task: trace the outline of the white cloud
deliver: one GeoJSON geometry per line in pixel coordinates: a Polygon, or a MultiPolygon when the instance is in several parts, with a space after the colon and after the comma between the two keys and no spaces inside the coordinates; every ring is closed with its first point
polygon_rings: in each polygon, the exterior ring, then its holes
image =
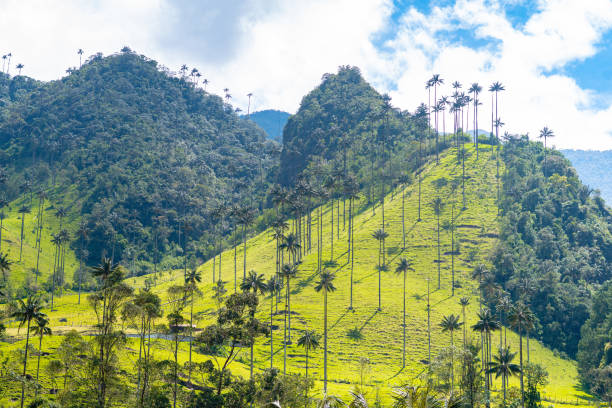
{"type": "MultiPolygon", "coordinates": [[[[84,48],[87,55],[100,51],[106,54],[118,51],[124,44],[174,69],[184,63],[198,68],[211,83],[209,88],[215,93],[228,86],[237,105],[246,108],[246,93],[254,92],[253,109],[278,108],[295,112],[303,95],[318,84],[323,73],[335,71],[340,64],[358,65],[368,79],[383,92],[390,90],[395,105],[412,110],[428,97],[423,85],[433,72],[440,73],[447,83],[441,92],[449,94],[449,84],[456,79],[466,86],[475,81],[486,87],[496,79],[505,84],[507,90],[500,96],[500,115],[509,132],[529,132],[533,136],[545,124],[558,134],[553,143],[560,147],[612,149],[612,107],[596,110],[594,101],[600,101],[601,95],[581,88],[568,76],[545,74],[570,62],[584,59],[594,54],[603,33],[612,27],[612,0],[539,0],[539,10],[520,28],[513,27],[500,5],[493,0],[458,0],[454,6],[436,7],[426,15],[412,8],[406,11],[396,26],[391,24],[392,0],[313,0],[306,2],[287,0],[229,0],[223,3],[213,0],[175,2],[170,0],[108,0],[93,2],[74,0],[51,2],[44,0],[0,0],[2,11],[0,15],[0,53],[13,52],[13,63],[25,63],[24,73],[42,79],[58,79],[67,67],[78,64],[77,48],[84,48]],[[445,39],[456,28],[470,30],[476,38],[495,39],[497,45],[475,49],[445,39]],[[380,49],[371,40],[390,27],[396,28],[380,49]]],[[[490,117],[489,96],[485,91],[482,101],[480,128],[488,128],[485,118],[490,117]]]]}

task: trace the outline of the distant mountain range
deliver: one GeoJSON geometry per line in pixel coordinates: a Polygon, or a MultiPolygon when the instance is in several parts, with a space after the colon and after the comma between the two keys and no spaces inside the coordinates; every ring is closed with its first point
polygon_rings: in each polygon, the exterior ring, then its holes
{"type": "MultiPolygon", "coordinates": [[[[284,111],[274,110],[263,110],[250,114],[250,119],[262,128],[267,134],[268,138],[280,142],[282,138],[282,132],[287,120],[292,115],[284,111]]],[[[244,119],[247,115],[242,115],[244,119]]]]}
{"type": "Polygon", "coordinates": [[[569,159],[576,170],[582,182],[588,185],[592,188],[600,191],[602,197],[609,206],[612,202],[612,172],[609,171],[612,164],[612,150],[602,151],[578,150],[561,150],[565,157],[569,159]]]}

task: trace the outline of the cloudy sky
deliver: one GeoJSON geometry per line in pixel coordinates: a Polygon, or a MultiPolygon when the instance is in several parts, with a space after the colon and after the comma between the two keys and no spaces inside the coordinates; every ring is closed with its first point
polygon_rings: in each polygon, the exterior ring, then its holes
{"type": "MultiPolygon", "coordinates": [[[[494,81],[501,81],[507,90],[500,95],[500,116],[508,132],[535,135],[544,125],[551,127],[557,135],[552,143],[561,148],[612,149],[612,0],[201,0],[0,0],[0,54],[13,53],[12,64],[24,63],[23,74],[45,80],[54,80],[64,75],[67,67],[78,65],[77,48],[83,48],[87,56],[99,51],[109,55],[126,45],[176,71],[181,64],[198,68],[210,82],[209,91],[220,93],[222,88],[228,87],[237,106],[246,108],[246,93],[254,93],[254,110],[274,108],[295,112],[303,95],[318,84],[322,75],[346,64],[359,66],[367,80],[380,91],[391,94],[395,106],[412,111],[418,104],[427,100],[424,83],[435,72],[446,81],[441,94],[451,94],[450,83],[457,80],[466,87],[477,81],[486,89],[494,81]]],[[[490,117],[490,102],[487,94],[483,99],[482,118],[490,117]]]]}

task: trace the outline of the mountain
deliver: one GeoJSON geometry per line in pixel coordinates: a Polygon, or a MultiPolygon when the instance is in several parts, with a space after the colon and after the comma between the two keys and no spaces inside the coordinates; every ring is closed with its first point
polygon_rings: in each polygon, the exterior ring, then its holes
{"type": "MultiPolygon", "coordinates": [[[[291,115],[289,113],[277,110],[263,110],[261,111],[254,112],[249,115],[249,119],[251,120],[261,127],[266,133],[269,138],[276,141],[281,142],[283,129],[288,119],[291,115]]],[[[246,118],[246,114],[241,117],[246,118]]]]}
{"type": "MultiPolygon", "coordinates": [[[[95,55],[81,67],[60,80],[42,83],[23,77],[0,77],[0,94],[3,105],[0,111],[0,164],[8,178],[3,191],[10,202],[23,195],[45,190],[60,202],[50,203],[53,212],[61,205],[89,230],[86,244],[88,263],[97,263],[104,254],[113,256],[116,261],[137,261],[140,273],[153,269],[154,264],[164,263],[164,268],[181,265],[185,256],[192,262],[209,258],[213,250],[213,229],[218,227],[207,213],[219,203],[235,203],[261,209],[268,183],[276,178],[274,171],[278,144],[267,140],[264,132],[252,122],[241,120],[230,106],[219,97],[203,91],[184,75],[175,76],[154,61],[125,49],[120,53],[106,57],[95,55]]],[[[81,246],[73,236],[72,248],[81,246]]],[[[219,232],[228,233],[224,226],[219,232]]],[[[72,233],[78,225],[71,225],[72,233]]]]}
{"type": "Polygon", "coordinates": [[[604,151],[566,150],[561,150],[564,156],[570,160],[573,166],[577,171],[582,181],[594,189],[599,190],[602,198],[608,203],[612,203],[612,174],[608,170],[612,164],[612,150],[604,151]]]}

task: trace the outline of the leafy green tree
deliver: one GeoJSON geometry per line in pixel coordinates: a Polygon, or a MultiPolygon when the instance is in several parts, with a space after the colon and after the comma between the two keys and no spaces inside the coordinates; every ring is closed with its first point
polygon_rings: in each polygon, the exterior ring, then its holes
{"type": "Polygon", "coordinates": [[[402,367],[405,367],[406,361],[406,275],[408,271],[414,271],[413,262],[404,257],[399,260],[399,261],[395,271],[398,274],[402,274],[403,282],[403,304],[402,323],[403,337],[402,360],[402,367]]]}
{"type": "Polygon", "coordinates": [[[8,259],[8,254],[4,253],[0,253],[0,273],[2,274],[3,282],[6,285],[8,282],[9,275],[11,268],[11,266],[13,262],[8,259]]]}
{"type": "Polygon", "coordinates": [[[25,301],[22,299],[17,299],[17,307],[11,315],[14,318],[19,322],[19,329],[26,325],[26,342],[24,348],[24,355],[22,379],[21,404],[20,406],[23,408],[25,399],[25,386],[27,367],[28,353],[30,334],[30,328],[32,320],[36,321],[47,317],[42,311],[43,305],[40,296],[36,294],[29,294],[25,301]]]}
{"type": "Polygon", "coordinates": [[[89,295],[88,300],[96,315],[96,323],[94,327],[95,335],[93,339],[95,353],[95,369],[91,373],[96,385],[96,408],[105,408],[110,405],[108,387],[113,384],[118,374],[116,367],[116,354],[119,347],[125,341],[125,336],[122,330],[118,329],[118,314],[122,306],[128,301],[132,294],[132,289],[124,282],[125,270],[121,265],[113,264],[110,258],[103,258],[99,266],[92,268],[92,274],[99,282],[98,291],[89,295]]]}
{"type": "Polygon", "coordinates": [[[335,278],[335,274],[324,271],[320,274],[320,278],[315,287],[315,292],[323,292],[324,298],[324,394],[327,395],[327,370],[328,330],[327,325],[328,321],[327,317],[328,303],[328,293],[333,292],[337,289],[336,288],[333,283],[335,278]]]}

